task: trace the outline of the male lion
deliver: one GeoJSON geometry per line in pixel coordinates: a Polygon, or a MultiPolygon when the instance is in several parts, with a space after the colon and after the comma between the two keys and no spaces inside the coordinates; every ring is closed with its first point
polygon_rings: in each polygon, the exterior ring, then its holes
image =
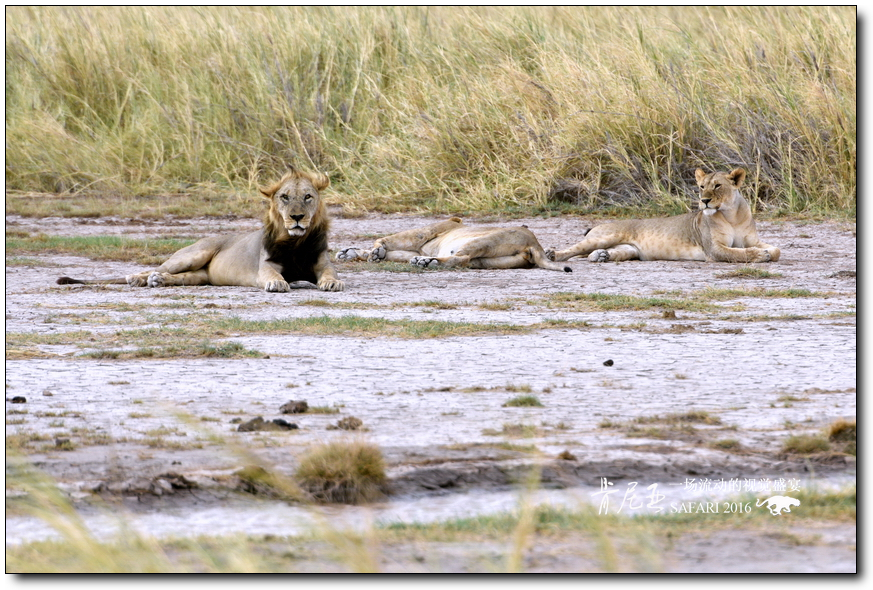
{"type": "Polygon", "coordinates": [[[547,259],[543,249],[532,232],[525,227],[511,228],[475,228],[464,226],[460,218],[453,217],[448,220],[435,223],[424,228],[408,230],[377,239],[370,250],[345,249],[337,253],[336,259],[340,261],[364,260],[373,262],[385,260],[396,262],[405,262],[422,267],[440,266],[449,267],[465,267],[477,269],[505,269],[538,267],[551,270],[572,272],[571,267],[554,263],[547,259]]]}
{"type": "Polygon", "coordinates": [[[60,277],[57,284],[127,284],[138,287],[188,286],[202,285],[258,287],[268,292],[288,292],[292,281],[308,281],[325,291],[342,291],[344,287],[329,259],[327,241],[329,219],[319,193],[329,185],[329,179],[323,174],[297,171],[292,169],[273,185],[259,190],[270,202],[263,228],[251,232],[204,238],[178,251],[154,271],[147,271],[120,278],[85,280],[60,277]]]}
{"type": "Polygon", "coordinates": [[[586,255],[591,262],[621,261],[635,259],[644,260],[690,260],[728,262],[776,262],[781,254],[779,248],[765,243],[759,239],[749,205],[739,192],[747,173],[743,168],[737,168],[729,173],[721,172],[706,173],[698,168],[694,174],[700,189],[699,210],[674,217],[642,220],[624,220],[599,225],[588,231],[584,240],[567,249],[556,252],[550,249],[546,253],[551,260],[564,261],[574,256],[586,255]]]}

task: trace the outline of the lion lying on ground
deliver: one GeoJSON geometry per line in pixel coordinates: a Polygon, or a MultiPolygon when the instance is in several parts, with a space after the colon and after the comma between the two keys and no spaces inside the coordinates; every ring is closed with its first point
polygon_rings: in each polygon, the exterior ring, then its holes
{"type": "Polygon", "coordinates": [[[505,269],[538,267],[551,270],[571,272],[571,267],[550,262],[534,234],[525,227],[511,228],[476,228],[464,226],[460,218],[454,217],[448,220],[436,223],[420,229],[409,230],[378,239],[370,250],[347,248],[337,253],[336,260],[341,261],[360,260],[374,262],[382,261],[405,262],[424,268],[436,266],[482,269],[505,269]]]}
{"type": "Polygon", "coordinates": [[[202,285],[257,287],[269,292],[288,292],[292,281],[308,281],[325,291],[342,291],[344,287],[329,259],[327,241],[329,222],[324,204],[318,193],[329,185],[329,179],[324,174],[300,172],[292,169],[272,186],[259,189],[270,203],[262,228],[257,231],[205,238],[178,251],[155,270],[130,275],[125,278],[82,280],[60,277],[57,284],[127,284],[137,287],[189,286],[202,285]]]}
{"type": "Polygon", "coordinates": [[[776,262],[780,256],[780,248],[764,243],[759,239],[749,205],[739,192],[747,171],[738,167],[729,173],[717,172],[707,174],[701,169],[696,169],[695,176],[700,189],[699,210],[674,217],[643,220],[624,220],[599,225],[587,232],[585,239],[571,247],[560,251],[546,250],[550,260],[563,261],[575,256],[587,256],[590,262],[621,261],[635,259],[644,260],[690,260],[728,262],[776,262]]]}

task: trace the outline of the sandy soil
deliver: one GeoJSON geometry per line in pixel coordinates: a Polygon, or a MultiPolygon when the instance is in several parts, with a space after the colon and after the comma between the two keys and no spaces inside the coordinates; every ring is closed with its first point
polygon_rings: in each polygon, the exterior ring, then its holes
{"type": "MultiPolygon", "coordinates": [[[[39,452],[30,457],[77,499],[93,493],[145,499],[150,509],[190,491],[168,488],[168,472],[220,497],[238,483],[232,473],[252,457],[232,450],[238,443],[274,468],[291,474],[298,456],[314,443],[358,435],[384,449],[396,501],[510,489],[531,464],[541,465],[544,486],[555,490],[598,485],[603,476],[620,485],[630,481],[680,488],[689,480],[795,478],[807,486],[821,480],[854,478],[854,461],[840,456],[807,461],[780,454],[786,436],[817,431],[838,418],[856,418],[855,224],[759,223],[762,238],[783,248],[781,262],[760,266],[782,276],[764,279],[724,278],[737,265],[688,262],[635,262],[596,265],[574,258],[570,274],[539,270],[388,272],[357,264],[336,265],[347,291],[327,294],[305,285],[287,294],[269,294],[246,288],[189,287],[162,290],[54,285],[56,276],[93,277],[129,274],[131,265],[69,256],[32,257],[52,266],[6,266],[6,333],[87,330],[95,332],[173,324],[174,313],[211,313],[258,319],[353,315],[403,319],[529,324],[553,320],[585,320],[589,328],[550,328],[517,335],[464,336],[425,340],[367,339],[353,336],[227,335],[231,339],[269,355],[261,359],[103,361],[74,358],[87,349],[45,345],[46,358],[6,361],[7,434],[30,431],[76,440],[73,427],[108,436],[113,443],[39,452]],[[675,318],[656,311],[577,312],[529,303],[557,292],[611,293],[647,296],[700,290],[708,286],[728,288],[809,289],[828,297],[778,298],[748,297],[719,303],[720,312],[677,312],[675,318]],[[621,430],[602,428],[599,424],[689,411],[706,410],[723,422],[682,438],[628,438],[621,430]],[[301,427],[293,432],[241,433],[231,419],[286,417],[301,427]],[[280,416],[279,406],[293,398],[340,409],[340,414],[280,416]],[[504,408],[502,404],[528,387],[544,403],[540,408],[504,408]],[[361,419],[367,431],[353,434],[326,428],[347,415],[361,419]],[[504,423],[537,426],[534,438],[515,438],[499,434],[504,423]],[[713,450],[710,441],[731,438],[741,442],[740,454],[713,450]],[[144,443],[162,427],[170,444],[155,448],[144,443]],[[10,409],[27,409],[24,423],[9,425],[10,409]],[[117,310],[121,304],[156,306],[147,313],[117,310]],[[337,306],[298,305],[317,298],[337,306]],[[10,405],[9,398],[26,395],[27,404],[10,405]],[[536,445],[533,452],[504,445],[536,445]],[[502,310],[481,307],[504,302],[502,310]],[[574,458],[557,458],[565,450],[574,458]]],[[[7,229],[59,235],[201,236],[259,226],[249,219],[190,219],[159,222],[113,219],[30,219],[7,216],[7,229]]],[[[430,219],[401,215],[372,215],[334,221],[330,248],[367,247],[375,237],[429,223],[430,219]]],[[[712,571],[715,563],[730,571],[756,571],[704,548],[722,541],[699,538],[665,567],[674,571],[712,571]]],[[[564,218],[512,220],[499,225],[527,224],[545,247],[573,244],[591,221],[564,218]]],[[[818,567],[786,543],[782,558],[763,565],[781,571],[830,571],[823,556],[818,567]]],[[[835,563],[854,563],[853,543],[837,543],[844,553],[835,563]]],[[[567,572],[559,559],[542,567],[567,572]]],[[[855,535],[844,525],[840,539],[855,535]]]]}

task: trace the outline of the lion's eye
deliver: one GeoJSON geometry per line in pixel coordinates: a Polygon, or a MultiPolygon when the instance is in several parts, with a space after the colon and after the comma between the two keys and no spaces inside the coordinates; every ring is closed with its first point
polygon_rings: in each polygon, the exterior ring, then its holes
{"type": "Polygon", "coordinates": [[[717,189],[721,187],[721,184],[720,183],[716,183],[714,188],[717,189]]]}
{"type": "Polygon", "coordinates": [[[310,194],[306,194],[304,198],[305,201],[311,201],[313,198],[314,197],[310,194]]]}
{"type": "Polygon", "coordinates": [[[289,200],[289,196],[287,195],[283,195],[280,197],[282,201],[287,202],[289,200]]]}

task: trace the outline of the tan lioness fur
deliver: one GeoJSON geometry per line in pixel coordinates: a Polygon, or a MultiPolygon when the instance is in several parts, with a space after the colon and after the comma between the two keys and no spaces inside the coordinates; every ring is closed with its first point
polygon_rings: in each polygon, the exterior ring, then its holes
{"type": "Polygon", "coordinates": [[[525,227],[511,228],[477,228],[464,226],[460,218],[454,217],[448,220],[432,224],[423,228],[404,231],[376,240],[370,250],[350,248],[338,252],[335,258],[339,261],[361,260],[375,262],[381,261],[406,262],[421,267],[441,266],[446,267],[465,267],[477,269],[506,269],[539,267],[545,269],[571,272],[570,266],[555,264],[547,259],[542,247],[533,233],[525,227]]]}
{"type": "Polygon", "coordinates": [[[344,287],[329,259],[327,241],[329,225],[326,209],[319,192],[330,184],[326,175],[292,170],[271,186],[260,189],[269,204],[263,227],[256,231],[204,238],[178,251],[155,270],[130,275],[125,278],[82,280],[61,277],[56,281],[60,284],[78,283],[89,284],[127,284],[137,287],[149,287],[205,285],[257,287],[269,292],[289,292],[289,282],[307,281],[326,291],[342,291],[344,287]]]}
{"type": "Polygon", "coordinates": [[[558,251],[546,250],[551,260],[564,261],[575,256],[587,256],[590,262],[621,261],[635,259],[644,260],[690,260],[744,263],[777,261],[780,256],[780,248],[764,243],[759,239],[749,205],[739,192],[747,173],[741,167],[729,172],[715,172],[707,174],[701,169],[696,169],[695,176],[700,189],[698,210],[674,217],[642,220],[622,220],[596,226],[587,233],[584,240],[565,250],[558,251]]]}

